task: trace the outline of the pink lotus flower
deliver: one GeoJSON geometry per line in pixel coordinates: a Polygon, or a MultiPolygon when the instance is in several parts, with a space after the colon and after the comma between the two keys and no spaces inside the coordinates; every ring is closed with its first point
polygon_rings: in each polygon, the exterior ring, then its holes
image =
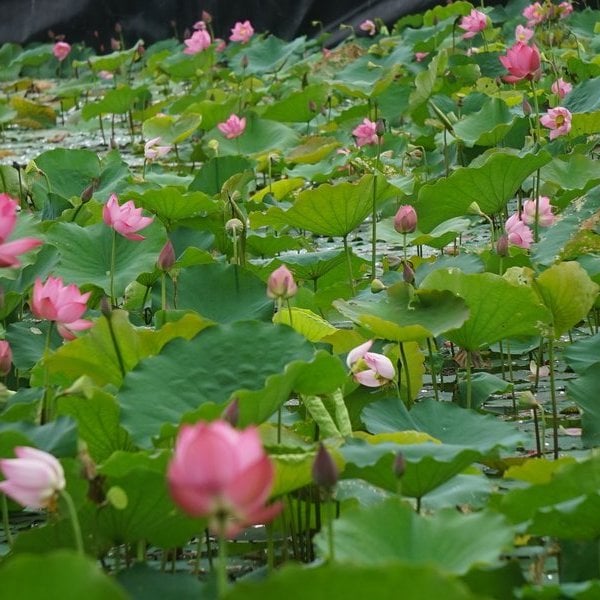
{"type": "Polygon", "coordinates": [[[475,9],[472,9],[469,15],[463,17],[458,26],[466,32],[462,36],[463,39],[469,39],[474,37],[486,28],[488,23],[486,15],[482,12],[475,9]]]}
{"type": "Polygon", "coordinates": [[[569,110],[563,107],[557,107],[555,108],[550,108],[545,115],[540,116],[540,123],[545,127],[551,130],[549,136],[551,141],[560,136],[568,134],[571,129],[571,122],[572,116],[569,110]]]}
{"type": "Polygon", "coordinates": [[[569,16],[573,11],[573,5],[569,2],[565,2],[558,3],[560,4],[556,7],[557,13],[558,11],[559,18],[563,19],[569,16]]]}
{"type": "Polygon", "coordinates": [[[517,25],[515,31],[515,38],[517,42],[528,43],[534,35],[534,30],[528,28],[521,25],[517,25]]]}
{"type": "Polygon", "coordinates": [[[0,469],[7,480],[0,482],[0,490],[15,501],[24,506],[39,509],[50,507],[54,504],[57,493],[64,489],[66,485],[63,468],[54,456],[38,449],[25,446],[20,446],[13,449],[17,458],[0,460],[0,469]]]}
{"type": "Polygon", "coordinates": [[[418,62],[423,62],[426,57],[431,53],[427,52],[415,52],[414,56],[417,63],[418,62]]]}
{"type": "Polygon", "coordinates": [[[82,294],[75,284],[64,285],[62,279],[50,276],[44,285],[38,277],[34,284],[31,301],[31,310],[33,314],[37,318],[56,322],[58,331],[63,338],[70,340],[76,338],[74,331],[81,331],[92,327],[92,322],[80,318],[87,309],[86,303],[92,292],[82,294]]]}
{"type": "Polygon", "coordinates": [[[234,536],[249,525],[268,522],[276,516],[282,507],[278,504],[265,506],[273,486],[274,466],[262,446],[257,428],[251,427],[239,432],[227,422],[222,420],[209,423],[198,423],[194,425],[183,425],[178,435],[172,460],[166,473],[170,492],[175,502],[188,514],[194,517],[207,517],[210,530],[217,534],[223,530],[227,536],[234,536]]]}
{"type": "Polygon", "coordinates": [[[370,387],[379,387],[386,384],[394,379],[395,375],[395,370],[393,365],[389,358],[381,354],[368,352],[374,342],[370,340],[350,350],[347,356],[346,362],[352,373],[355,380],[365,386],[370,387]]]}
{"type": "Polygon", "coordinates": [[[9,342],[5,340],[0,340],[0,376],[6,376],[10,372],[12,365],[12,351],[9,342]]]}
{"type": "Polygon", "coordinates": [[[359,28],[360,30],[367,33],[368,35],[373,36],[377,33],[377,29],[375,24],[372,20],[368,19],[359,24],[359,28]]]}
{"type": "Polygon", "coordinates": [[[527,26],[532,27],[541,23],[548,17],[548,11],[538,2],[533,3],[535,4],[530,5],[523,10],[522,14],[527,20],[527,26]]]}
{"type": "Polygon", "coordinates": [[[533,241],[533,234],[530,228],[520,219],[518,214],[514,213],[505,223],[505,229],[509,243],[513,244],[525,249],[529,249],[533,241]]]}
{"type": "Polygon", "coordinates": [[[226,41],[220,38],[215,38],[215,45],[216,43],[215,51],[219,53],[224,51],[226,48],[226,41]]]}
{"type": "Polygon", "coordinates": [[[161,251],[157,260],[157,267],[162,271],[167,272],[171,270],[176,261],[175,250],[171,241],[167,240],[161,251]]]}
{"type": "Polygon", "coordinates": [[[184,40],[186,47],[183,52],[184,54],[193,55],[201,52],[210,47],[211,43],[211,38],[209,32],[205,29],[196,29],[191,36],[191,37],[184,40]]]}
{"type": "Polygon", "coordinates": [[[267,293],[268,297],[275,299],[279,298],[284,299],[288,299],[296,295],[298,289],[292,274],[285,265],[282,265],[272,272],[268,279],[267,288],[267,293]]]}
{"type": "Polygon", "coordinates": [[[551,84],[551,92],[558,96],[559,99],[563,99],[566,95],[572,91],[572,86],[569,82],[565,82],[562,78],[560,78],[551,84]]]}
{"type": "Polygon", "coordinates": [[[236,42],[240,42],[244,44],[248,42],[254,34],[254,30],[249,20],[242,22],[236,22],[234,26],[231,30],[230,41],[236,42]]]}
{"type": "Polygon", "coordinates": [[[202,30],[202,31],[207,29],[206,22],[203,20],[199,20],[201,21],[197,21],[193,26],[193,29],[196,30],[202,30]]]}
{"type": "Polygon", "coordinates": [[[16,226],[18,203],[7,194],[1,192],[0,197],[0,267],[16,267],[20,265],[17,255],[25,253],[32,249],[41,245],[42,241],[35,238],[23,238],[10,242],[6,242],[16,226]]]}
{"type": "Polygon", "coordinates": [[[355,128],[352,132],[352,134],[356,139],[356,145],[359,147],[372,144],[377,144],[379,140],[377,133],[377,124],[366,117],[362,123],[355,128]]]}
{"type": "Polygon", "coordinates": [[[66,59],[71,51],[71,45],[63,41],[59,41],[54,44],[53,49],[53,53],[60,63],[61,62],[66,59]]]}
{"type": "Polygon", "coordinates": [[[410,205],[401,205],[399,208],[394,218],[394,228],[398,233],[405,234],[414,232],[416,230],[417,222],[417,214],[414,208],[410,205]]]}
{"type": "Polygon", "coordinates": [[[538,48],[534,45],[530,46],[524,43],[519,41],[509,48],[506,55],[498,57],[505,68],[509,71],[509,75],[502,77],[508,83],[515,83],[524,79],[531,80],[538,80],[541,74],[541,57],[538,48]]]}
{"type": "MultiPolygon", "coordinates": [[[[552,211],[549,198],[545,196],[540,196],[538,200],[538,224],[543,227],[548,227],[554,224],[556,218],[552,211]]],[[[523,210],[521,215],[521,219],[526,225],[531,225],[535,223],[536,211],[536,204],[534,198],[525,202],[523,206],[523,210]]]]}
{"type": "Polygon", "coordinates": [[[236,114],[232,114],[226,121],[218,124],[217,126],[219,130],[224,134],[227,139],[234,139],[240,136],[244,133],[246,125],[246,117],[239,118],[236,114]]]}
{"type": "Polygon", "coordinates": [[[103,208],[103,220],[106,225],[113,228],[116,232],[133,241],[139,241],[146,238],[136,232],[150,225],[153,221],[153,217],[146,217],[142,216],[142,208],[136,208],[132,200],[129,201],[120,206],[116,194],[112,194],[103,208]]]}
{"type": "Polygon", "coordinates": [[[161,137],[156,137],[147,141],[144,146],[144,155],[146,159],[150,161],[155,160],[164,156],[171,150],[172,146],[168,145],[160,146],[161,137]]]}

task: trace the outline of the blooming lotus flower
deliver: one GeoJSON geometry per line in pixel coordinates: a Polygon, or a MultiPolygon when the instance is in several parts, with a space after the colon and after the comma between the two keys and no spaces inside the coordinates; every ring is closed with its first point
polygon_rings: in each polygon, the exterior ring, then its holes
{"type": "Polygon", "coordinates": [[[414,208],[410,205],[400,206],[394,218],[394,228],[398,233],[405,234],[414,232],[416,230],[417,222],[417,214],[414,208]]]}
{"type": "Polygon", "coordinates": [[[51,506],[54,502],[57,493],[64,489],[66,484],[63,469],[58,460],[50,454],[32,447],[21,446],[14,449],[17,458],[0,460],[0,469],[6,479],[0,483],[0,490],[15,501],[24,506],[39,509],[51,506]]]}
{"type": "Polygon", "coordinates": [[[469,15],[464,16],[458,26],[466,32],[462,36],[463,39],[469,39],[475,37],[480,32],[484,30],[487,26],[487,16],[482,12],[475,9],[472,9],[469,15]]]}
{"type": "Polygon", "coordinates": [[[355,128],[352,132],[352,134],[356,139],[356,145],[359,147],[372,144],[377,144],[379,140],[377,133],[377,123],[367,118],[365,118],[362,123],[355,128]]]}
{"type": "Polygon", "coordinates": [[[521,25],[517,25],[515,31],[515,38],[517,42],[528,43],[534,35],[534,30],[528,28],[521,25]]]}
{"type": "Polygon", "coordinates": [[[513,244],[525,249],[529,249],[533,241],[533,234],[530,228],[520,219],[518,214],[514,213],[505,223],[505,229],[509,243],[513,244]]]}
{"type": "Polygon", "coordinates": [[[297,292],[297,287],[292,274],[285,265],[282,265],[270,274],[267,285],[267,293],[268,297],[275,299],[279,298],[284,299],[288,299],[294,296],[297,292]]]}
{"type": "Polygon", "coordinates": [[[572,86],[569,82],[565,82],[562,78],[560,78],[551,84],[551,92],[558,96],[559,99],[563,99],[566,95],[572,91],[572,86]]]}
{"type": "Polygon", "coordinates": [[[418,62],[423,62],[427,56],[431,53],[427,52],[415,52],[414,56],[417,63],[418,62]]]}
{"type": "Polygon", "coordinates": [[[281,508],[278,504],[266,506],[273,484],[274,476],[274,466],[262,446],[257,429],[252,426],[240,432],[225,421],[221,420],[210,423],[198,423],[194,425],[183,425],[178,435],[172,460],[167,469],[168,486],[174,501],[188,514],[194,517],[207,517],[211,532],[218,534],[224,529],[226,535],[233,536],[249,525],[268,522],[274,518],[281,508]]]}
{"type": "Polygon", "coordinates": [[[168,145],[160,146],[161,137],[156,137],[147,141],[144,146],[144,155],[146,159],[150,161],[155,160],[164,156],[171,150],[172,146],[168,145]]]}
{"type": "Polygon", "coordinates": [[[236,114],[232,114],[226,121],[218,124],[217,126],[219,130],[224,134],[227,139],[234,139],[240,136],[244,133],[246,125],[246,117],[239,118],[236,114]]]}
{"type": "Polygon", "coordinates": [[[551,141],[560,136],[568,134],[571,129],[571,122],[572,116],[569,110],[563,107],[557,107],[555,108],[550,108],[545,115],[540,116],[540,123],[545,127],[551,130],[549,136],[551,141]]]}
{"type": "Polygon", "coordinates": [[[359,24],[359,28],[360,30],[367,33],[368,35],[373,36],[376,34],[377,30],[375,23],[372,20],[368,19],[359,24]]]}
{"type": "MultiPolygon", "coordinates": [[[[553,214],[549,198],[545,196],[540,196],[538,200],[538,224],[543,227],[548,227],[554,224],[556,218],[553,214]]],[[[536,210],[536,203],[534,199],[532,199],[525,202],[523,206],[523,210],[521,215],[521,219],[525,224],[530,225],[535,224],[536,210]]]]}
{"type": "Polygon", "coordinates": [[[523,10],[522,15],[527,19],[527,23],[528,27],[532,27],[541,23],[546,19],[548,15],[548,11],[538,2],[533,3],[535,4],[530,5],[523,10]]]}
{"type": "Polygon", "coordinates": [[[133,241],[139,241],[146,238],[136,232],[150,225],[153,221],[153,217],[146,217],[142,216],[142,208],[136,208],[134,204],[131,200],[119,206],[116,194],[112,194],[103,208],[103,220],[106,225],[113,228],[116,232],[133,241]]]}
{"type": "Polygon", "coordinates": [[[191,37],[184,40],[186,47],[183,52],[184,54],[193,55],[201,52],[209,48],[212,42],[209,32],[205,29],[196,29],[191,36],[191,37]]]}
{"type": "Polygon", "coordinates": [[[6,242],[16,227],[18,203],[7,194],[3,193],[0,196],[0,267],[16,267],[21,264],[17,256],[26,252],[42,244],[41,240],[29,237],[23,238],[10,242],[6,242]]]}
{"type": "Polygon", "coordinates": [[[507,50],[507,55],[498,57],[504,67],[509,71],[509,75],[502,77],[508,83],[515,83],[524,79],[531,80],[538,80],[541,74],[541,57],[538,48],[534,45],[530,46],[524,43],[519,41],[507,50]]]}
{"type": "Polygon", "coordinates": [[[53,53],[56,58],[61,62],[66,59],[71,51],[71,45],[66,42],[60,41],[54,44],[53,49],[53,53]]]}
{"type": "Polygon", "coordinates": [[[254,33],[254,30],[249,20],[242,22],[236,22],[234,26],[231,30],[230,41],[236,42],[240,42],[244,44],[248,42],[254,33]]]}
{"type": "Polygon", "coordinates": [[[379,387],[393,380],[395,376],[395,370],[393,365],[389,358],[381,354],[370,352],[369,351],[374,341],[369,340],[350,351],[347,356],[346,362],[352,373],[355,380],[363,385],[370,387],[379,387]]]}
{"type": "Polygon", "coordinates": [[[31,301],[31,310],[35,317],[42,319],[56,322],[58,331],[63,338],[70,340],[75,338],[74,331],[80,331],[90,328],[94,323],[80,318],[87,308],[86,304],[92,292],[82,294],[75,284],[64,285],[62,279],[50,276],[44,285],[38,277],[34,284],[31,301]]]}
{"type": "Polygon", "coordinates": [[[9,342],[5,340],[0,340],[0,375],[5,376],[10,372],[12,365],[12,351],[9,342]]]}

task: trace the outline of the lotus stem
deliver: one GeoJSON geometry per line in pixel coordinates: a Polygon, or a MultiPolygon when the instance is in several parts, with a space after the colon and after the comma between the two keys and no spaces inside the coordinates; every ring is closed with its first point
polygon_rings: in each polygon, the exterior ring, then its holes
{"type": "Polygon", "coordinates": [[[435,400],[439,402],[439,395],[437,381],[437,374],[434,363],[434,359],[431,341],[431,339],[427,337],[428,355],[429,353],[431,375],[434,394],[435,400]]]}
{"type": "Polygon", "coordinates": [[[225,520],[224,518],[219,522],[218,543],[218,560],[216,568],[217,580],[217,597],[220,599],[224,598],[228,588],[227,571],[227,540],[225,534],[225,520]]]}
{"type": "Polygon", "coordinates": [[[116,236],[117,234],[115,229],[112,229],[112,244],[111,255],[110,278],[110,299],[112,307],[116,307],[116,301],[114,285],[114,277],[116,265],[116,236]]]}
{"type": "Polygon", "coordinates": [[[548,357],[549,365],[550,387],[553,421],[553,456],[556,461],[558,458],[559,445],[558,438],[558,429],[559,425],[558,420],[558,411],[555,385],[554,362],[554,349],[553,338],[551,335],[548,339],[548,357]]]}
{"type": "Polygon", "coordinates": [[[466,405],[469,410],[472,406],[472,389],[471,366],[471,351],[467,349],[466,358],[466,394],[467,392],[466,405]]]}
{"type": "Polygon", "coordinates": [[[408,363],[403,343],[399,341],[399,347],[401,358],[402,364],[402,368],[404,371],[405,379],[407,394],[407,407],[411,409],[412,403],[412,392],[409,372],[408,367],[408,363]]]}
{"type": "Polygon", "coordinates": [[[347,234],[343,238],[343,243],[345,252],[347,259],[348,273],[349,281],[353,295],[355,295],[356,291],[354,283],[353,271],[352,266],[351,253],[348,245],[347,234]]]}
{"type": "Polygon", "coordinates": [[[327,525],[329,557],[329,562],[332,563],[335,561],[334,532],[333,528],[334,514],[334,500],[332,494],[328,492],[326,501],[327,509],[327,519],[328,521],[327,525]]]}
{"type": "Polygon", "coordinates": [[[64,499],[72,526],[75,541],[75,545],[78,553],[83,556],[85,554],[84,551],[83,539],[79,520],[73,500],[70,494],[65,490],[60,490],[60,496],[64,499]]]}
{"type": "Polygon", "coordinates": [[[12,534],[10,528],[9,518],[8,505],[7,498],[5,494],[1,494],[2,498],[2,516],[3,526],[5,534],[6,539],[9,547],[12,548],[13,543],[13,539],[12,534]]]}

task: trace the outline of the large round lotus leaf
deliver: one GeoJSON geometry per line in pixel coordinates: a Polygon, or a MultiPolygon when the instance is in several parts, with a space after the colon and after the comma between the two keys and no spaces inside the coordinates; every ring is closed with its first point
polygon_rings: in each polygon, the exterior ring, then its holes
{"type": "Polygon", "coordinates": [[[176,116],[160,114],[144,121],[143,128],[144,138],[149,139],[159,137],[162,144],[179,144],[193,134],[200,125],[202,120],[201,115],[192,113],[176,116]]]}
{"type": "Polygon", "coordinates": [[[324,83],[319,83],[308,86],[302,90],[289,94],[286,98],[268,106],[262,114],[263,118],[284,122],[308,122],[317,115],[327,100],[329,89],[324,83]]]}
{"type": "Polygon", "coordinates": [[[592,365],[600,361],[600,334],[597,333],[596,335],[576,340],[575,342],[565,349],[564,354],[565,361],[577,374],[582,374],[592,365]]]}
{"type": "MultiPolygon", "coordinates": [[[[153,435],[158,434],[164,424],[179,424],[183,415],[190,413],[205,403],[225,404],[234,393],[242,390],[259,391],[272,386],[280,404],[287,400],[297,374],[291,367],[291,363],[312,360],[314,352],[313,346],[288,327],[250,321],[212,327],[203,331],[191,340],[175,340],[166,345],[160,354],[141,361],[135,369],[127,374],[118,396],[122,412],[122,422],[135,441],[147,445],[153,435]],[[272,377],[282,374],[283,378],[272,377]]],[[[253,398],[253,410],[258,411],[259,422],[266,419],[274,412],[269,395],[265,392],[268,408],[260,413],[261,397],[253,398]]]]}
{"type": "Polygon", "coordinates": [[[586,447],[596,447],[600,446],[600,404],[598,401],[598,391],[600,388],[600,365],[598,352],[591,356],[596,361],[583,372],[578,371],[578,376],[574,379],[567,382],[567,390],[569,397],[573,399],[582,411],[581,421],[582,429],[582,441],[586,447]]]}
{"type": "MultiPolygon", "coordinates": [[[[60,262],[53,274],[62,276],[65,283],[74,283],[78,285],[91,284],[102,288],[106,293],[110,293],[110,278],[113,235],[113,230],[102,222],[85,228],[73,223],[56,222],[48,231],[47,240],[58,249],[60,254],[60,262]]],[[[154,222],[140,232],[146,238],[142,241],[131,241],[118,234],[115,236],[116,248],[114,282],[115,294],[120,297],[128,285],[137,278],[140,272],[153,271],[158,256],[166,241],[166,233],[159,223],[154,222]]]]}
{"type": "Polygon", "coordinates": [[[299,37],[290,42],[286,42],[272,35],[262,38],[255,37],[248,46],[240,49],[235,59],[231,60],[231,67],[237,75],[249,73],[253,74],[272,73],[277,73],[296,64],[295,55],[300,56],[304,51],[306,43],[306,37],[299,37]],[[243,66],[240,59],[242,55],[246,57],[244,61],[247,65],[243,66]]]}
{"type": "Polygon", "coordinates": [[[109,90],[102,99],[96,102],[85,104],[82,110],[82,119],[87,120],[107,114],[125,114],[132,110],[135,102],[141,97],[148,96],[148,89],[144,86],[133,88],[125,85],[121,87],[109,90]]]}
{"type": "Polygon", "coordinates": [[[88,600],[127,600],[129,597],[121,587],[110,577],[102,572],[96,561],[67,550],[61,550],[43,554],[24,554],[13,556],[4,562],[0,568],[0,576],[2,580],[2,595],[6,598],[15,598],[32,599],[39,598],[73,600],[84,598],[88,600]]]}
{"type": "Polygon", "coordinates": [[[501,141],[511,128],[516,118],[515,114],[510,111],[506,103],[499,98],[489,98],[478,112],[468,115],[453,125],[454,132],[458,138],[464,141],[467,147],[480,146],[495,146],[501,141]]]}
{"type": "Polygon", "coordinates": [[[421,340],[428,337],[434,337],[461,326],[469,316],[469,311],[463,299],[450,292],[423,289],[415,292],[411,285],[402,282],[392,285],[382,294],[372,294],[369,290],[356,299],[335,301],[334,305],[337,310],[352,321],[368,330],[375,336],[385,339],[401,342],[421,340]]]}
{"type": "Polygon", "coordinates": [[[551,321],[550,312],[543,305],[531,287],[524,285],[514,285],[500,276],[489,273],[466,274],[456,269],[435,270],[422,281],[422,288],[450,290],[465,300],[471,315],[461,327],[445,333],[446,337],[463,348],[472,351],[506,338],[540,334],[540,328],[551,321]]]}
{"type": "Polygon", "coordinates": [[[344,600],[387,598],[401,592],[402,600],[420,600],[442,597],[446,600],[476,600],[476,597],[451,575],[444,573],[430,565],[395,564],[371,566],[363,565],[343,565],[332,563],[316,567],[312,565],[305,567],[288,565],[270,575],[265,581],[256,582],[239,580],[226,596],[226,600],[279,600],[284,597],[288,600],[344,600]]]}
{"type": "MultiPolygon", "coordinates": [[[[333,524],[335,557],[336,562],[369,565],[383,565],[395,562],[400,562],[417,565],[434,565],[445,572],[463,574],[476,564],[495,564],[506,546],[511,544],[514,533],[501,515],[488,512],[464,515],[454,509],[443,511],[428,517],[421,516],[399,498],[391,498],[378,505],[344,512],[333,524]]],[[[327,535],[323,531],[314,538],[320,556],[329,557],[327,535]]]]}
{"type": "Polygon", "coordinates": [[[476,202],[484,213],[491,215],[500,212],[505,206],[509,199],[513,198],[517,190],[526,177],[549,161],[550,157],[547,153],[531,154],[521,156],[496,151],[482,165],[459,168],[446,178],[441,178],[434,183],[425,185],[420,189],[417,203],[415,205],[419,219],[419,229],[424,232],[430,231],[437,225],[449,219],[467,214],[472,203],[476,202]]]}

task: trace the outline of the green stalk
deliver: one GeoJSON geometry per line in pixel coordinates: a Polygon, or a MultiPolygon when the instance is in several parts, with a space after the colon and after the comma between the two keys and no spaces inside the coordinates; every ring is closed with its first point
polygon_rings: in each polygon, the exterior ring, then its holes
{"type": "Polygon", "coordinates": [[[558,460],[558,452],[559,448],[558,443],[558,411],[556,394],[554,370],[554,357],[553,336],[549,336],[548,341],[548,357],[549,365],[550,387],[553,421],[553,447],[554,459],[558,460]]]}
{"type": "Polygon", "coordinates": [[[167,299],[166,288],[166,274],[163,272],[161,276],[161,306],[163,311],[167,309],[167,304],[166,297],[167,299]]]}
{"type": "Polygon", "coordinates": [[[218,560],[216,568],[217,580],[217,595],[219,599],[224,598],[228,588],[227,571],[227,540],[225,534],[225,522],[223,518],[219,523],[218,542],[218,560]]]}
{"type": "Polygon", "coordinates": [[[402,367],[404,371],[407,393],[407,406],[409,409],[412,405],[412,394],[410,378],[408,368],[408,363],[403,343],[399,341],[399,347],[402,363],[402,367]]]}
{"type": "Polygon", "coordinates": [[[329,561],[331,564],[335,561],[334,538],[333,524],[334,516],[334,501],[332,496],[329,492],[326,503],[327,505],[327,513],[328,525],[327,523],[328,535],[329,561]]]}
{"type": "Polygon", "coordinates": [[[12,534],[10,528],[9,519],[8,504],[6,495],[2,493],[2,518],[5,535],[8,544],[11,549],[13,544],[13,539],[12,534]]]}
{"type": "Polygon", "coordinates": [[[75,544],[78,554],[84,556],[84,547],[80,524],[74,503],[70,494],[65,490],[61,490],[60,495],[64,500],[67,507],[73,530],[75,540],[75,544]]]}
{"type": "Polygon", "coordinates": [[[467,349],[466,362],[466,375],[467,393],[467,397],[466,402],[469,409],[472,407],[472,391],[471,368],[471,351],[467,349]]]}
{"type": "Polygon", "coordinates": [[[376,278],[376,257],[377,235],[377,205],[376,201],[377,191],[377,173],[379,169],[379,165],[381,148],[381,137],[378,136],[377,154],[376,161],[376,168],[373,179],[372,211],[372,228],[371,271],[371,277],[372,279],[376,278]]]}
{"type": "Polygon", "coordinates": [[[116,308],[116,300],[114,288],[114,277],[116,265],[116,236],[117,234],[114,228],[112,231],[112,245],[111,256],[110,279],[110,292],[111,306],[116,308]]]}
{"type": "Polygon", "coordinates": [[[349,248],[347,238],[347,234],[343,238],[343,244],[345,252],[347,259],[348,273],[349,281],[353,295],[355,295],[356,291],[354,283],[353,271],[352,266],[350,249],[349,248]]]}
{"type": "Polygon", "coordinates": [[[435,400],[439,402],[439,397],[437,381],[437,374],[435,369],[433,352],[432,349],[431,339],[428,336],[427,341],[428,351],[430,362],[430,366],[435,400]]]}

